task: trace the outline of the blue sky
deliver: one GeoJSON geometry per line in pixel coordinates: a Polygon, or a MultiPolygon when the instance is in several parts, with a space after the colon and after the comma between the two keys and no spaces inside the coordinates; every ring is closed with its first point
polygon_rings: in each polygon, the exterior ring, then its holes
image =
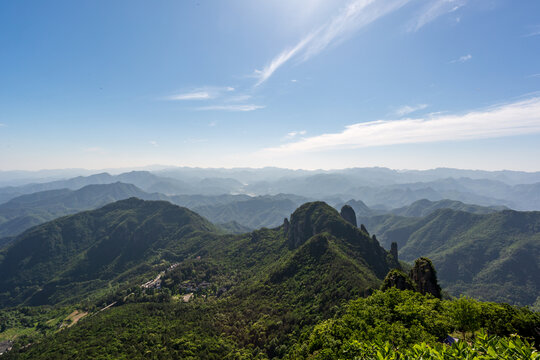
{"type": "Polygon", "coordinates": [[[270,166],[311,169],[380,166],[402,169],[446,167],[540,171],[540,1],[531,0],[420,0],[202,1],[22,1],[0,1],[0,169],[89,168],[133,167],[154,164],[209,167],[270,166]]]}

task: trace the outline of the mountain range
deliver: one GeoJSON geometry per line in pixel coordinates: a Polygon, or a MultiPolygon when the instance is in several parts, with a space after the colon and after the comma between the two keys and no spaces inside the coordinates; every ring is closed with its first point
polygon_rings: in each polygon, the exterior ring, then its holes
{"type": "MultiPolygon", "coordinates": [[[[410,265],[398,261],[397,254],[384,249],[375,236],[371,236],[364,226],[357,227],[325,202],[308,202],[299,207],[276,228],[265,228],[238,235],[225,234],[208,221],[192,211],[165,201],[152,201],[129,198],[96,209],[62,217],[27,230],[0,252],[0,317],[12,325],[11,332],[45,333],[47,341],[32,340],[36,345],[19,347],[7,354],[8,358],[95,357],[98,353],[116,357],[153,349],[173,356],[213,358],[234,357],[261,358],[281,358],[302,343],[302,334],[308,334],[315,326],[325,333],[324,323],[335,316],[342,316],[345,304],[356,298],[368,296],[380,287],[387,273],[393,269],[407,271],[410,265]],[[35,319],[34,330],[29,329],[24,319],[35,319]],[[74,327],[59,332],[67,324],[74,327]],[[154,348],[155,344],[162,344],[161,351],[154,348]],[[74,316],[80,324],[72,325],[74,316]]],[[[468,261],[479,258],[472,250],[479,249],[480,254],[495,253],[489,242],[504,243],[508,257],[478,264],[487,271],[478,275],[484,286],[497,290],[499,286],[507,286],[496,277],[511,278],[516,290],[534,283],[534,259],[537,253],[537,238],[494,236],[497,232],[515,233],[528,223],[531,236],[539,232],[533,220],[538,213],[523,213],[507,210],[484,214],[476,214],[450,209],[437,209],[425,217],[398,218],[431,224],[440,230],[439,220],[451,218],[445,229],[451,234],[453,228],[468,229],[472,233],[487,231],[482,237],[467,241],[456,236],[452,242],[461,252],[452,252],[453,247],[435,250],[446,245],[442,238],[423,244],[415,243],[432,237],[408,237],[406,243],[399,243],[401,258],[410,260],[416,248],[431,250],[444,290],[449,291],[465,284],[465,290],[476,286],[439,260],[448,255],[465,259],[464,268],[475,269],[468,261]],[[529,267],[522,268],[528,275],[523,277],[511,265],[528,260],[529,267]],[[459,275],[456,279],[446,277],[447,273],[459,275]],[[487,276],[491,268],[498,270],[487,276]],[[523,257],[524,248],[530,257],[523,257]]],[[[528,331],[537,319],[529,312],[523,312],[521,325],[512,325],[516,331],[528,331]]],[[[436,339],[435,335],[445,330],[444,326],[432,331],[417,333],[411,339],[436,339]]],[[[428,299],[418,298],[426,309],[434,306],[429,316],[445,308],[428,299]]],[[[376,295],[372,301],[384,301],[372,306],[390,306],[394,295],[376,295]]],[[[522,293],[508,299],[519,303],[522,293]]],[[[302,351],[308,351],[326,343],[317,343],[302,351]]],[[[506,312],[518,312],[510,306],[506,312]]],[[[22,336],[17,344],[26,344],[22,336]]]]}
{"type": "Polygon", "coordinates": [[[359,168],[330,171],[312,171],[271,168],[255,169],[219,169],[175,168],[152,172],[146,171],[134,171],[113,175],[102,173],[61,180],[49,181],[45,178],[33,183],[11,181],[12,186],[0,187],[0,203],[5,202],[15,197],[40,191],[59,189],[66,189],[76,190],[86,185],[114,183],[118,181],[135,185],[144,191],[152,193],[156,192],[168,195],[202,195],[241,194],[253,196],[285,194],[293,194],[307,198],[338,202],[350,199],[361,199],[370,207],[389,209],[406,206],[417,200],[426,199],[433,201],[447,199],[485,206],[504,206],[517,210],[539,210],[540,190],[540,173],[531,173],[504,171],[494,172],[460,170],[456,169],[440,169],[421,171],[399,171],[382,168],[359,168]]]}

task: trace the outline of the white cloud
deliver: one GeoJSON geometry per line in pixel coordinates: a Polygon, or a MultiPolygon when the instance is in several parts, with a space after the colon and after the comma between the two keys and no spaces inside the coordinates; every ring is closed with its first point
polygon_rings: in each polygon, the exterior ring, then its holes
{"type": "Polygon", "coordinates": [[[314,151],[381,146],[386,145],[407,144],[480,139],[537,133],[540,133],[540,97],[535,97],[527,100],[501,105],[482,110],[473,111],[460,115],[443,115],[436,117],[399,120],[381,120],[349,125],[342,132],[324,134],[303,139],[272,148],[263,149],[262,153],[274,155],[314,151]]]}
{"type": "Polygon", "coordinates": [[[155,147],[158,147],[158,145],[157,141],[152,140],[148,142],[150,143],[149,144],[155,147]]]}
{"type": "Polygon", "coordinates": [[[309,34],[308,36],[303,39],[294,47],[283,51],[261,70],[255,70],[255,76],[259,79],[255,85],[258,86],[267,80],[277,69],[291,58],[298,52],[304,48],[311,40],[313,38],[313,34],[309,34]]]}
{"type": "Polygon", "coordinates": [[[395,114],[399,116],[403,116],[417,111],[422,110],[428,107],[428,105],[426,104],[417,104],[419,105],[412,106],[406,105],[401,107],[395,111],[395,114]]]}
{"type": "Polygon", "coordinates": [[[287,134],[284,138],[285,139],[291,139],[297,137],[295,136],[304,135],[306,134],[306,130],[303,130],[299,131],[292,131],[288,133],[287,134]]]}
{"type": "Polygon", "coordinates": [[[461,56],[460,58],[450,61],[450,63],[458,63],[456,62],[462,63],[466,62],[472,59],[472,55],[470,54],[466,54],[468,55],[461,56]]]}
{"type": "Polygon", "coordinates": [[[264,108],[265,106],[260,105],[248,104],[240,104],[236,105],[216,105],[201,107],[197,108],[197,110],[208,111],[214,111],[218,110],[229,111],[236,111],[245,112],[252,111],[264,108]]]}
{"type": "Polygon", "coordinates": [[[466,0],[437,0],[433,1],[429,1],[427,5],[423,8],[420,14],[412,23],[409,27],[409,31],[417,31],[425,25],[433,21],[442,15],[449,13],[455,12],[466,4],[466,0]]]}
{"type": "Polygon", "coordinates": [[[236,89],[232,87],[216,87],[208,86],[206,87],[199,88],[188,92],[176,94],[170,96],[165,99],[170,100],[183,101],[198,100],[205,100],[214,99],[222,96],[224,92],[232,92],[236,89]]]}
{"type": "Polygon", "coordinates": [[[204,91],[200,91],[196,92],[186,93],[173,95],[168,98],[170,100],[204,100],[214,98],[208,92],[204,91]]]}
{"type": "Polygon", "coordinates": [[[258,86],[263,83],[280,67],[291,59],[296,57],[301,61],[305,61],[324,50],[328,47],[344,40],[353,33],[366,26],[378,19],[398,9],[411,0],[387,0],[383,1],[371,0],[353,0],[339,12],[339,14],[314,31],[308,34],[293,47],[284,50],[273,59],[261,70],[255,70],[255,76],[259,79],[254,86],[258,86]]]}

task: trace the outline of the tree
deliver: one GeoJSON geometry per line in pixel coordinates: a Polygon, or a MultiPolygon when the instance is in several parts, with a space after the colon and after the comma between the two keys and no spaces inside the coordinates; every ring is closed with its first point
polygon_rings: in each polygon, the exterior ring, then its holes
{"type": "Polygon", "coordinates": [[[481,325],[480,306],[476,301],[470,298],[462,296],[458,299],[450,303],[450,310],[451,321],[457,330],[462,332],[463,339],[466,339],[466,333],[471,332],[473,337],[475,331],[479,329],[481,325]]]}

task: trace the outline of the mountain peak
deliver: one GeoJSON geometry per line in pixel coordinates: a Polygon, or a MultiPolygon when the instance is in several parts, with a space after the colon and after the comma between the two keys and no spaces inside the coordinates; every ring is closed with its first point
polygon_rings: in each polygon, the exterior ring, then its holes
{"type": "Polygon", "coordinates": [[[343,218],[344,219],[348,222],[355,226],[357,226],[357,221],[355,212],[351,206],[349,205],[344,205],[341,209],[340,213],[343,218]]]}
{"type": "Polygon", "coordinates": [[[310,238],[315,235],[325,231],[328,231],[332,228],[336,228],[331,224],[339,224],[339,227],[350,226],[340,215],[336,210],[324,202],[318,201],[306,203],[301,206],[291,215],[289,235],[289,246],[292,248],[296,248],[304,243],[310,238]]]}

